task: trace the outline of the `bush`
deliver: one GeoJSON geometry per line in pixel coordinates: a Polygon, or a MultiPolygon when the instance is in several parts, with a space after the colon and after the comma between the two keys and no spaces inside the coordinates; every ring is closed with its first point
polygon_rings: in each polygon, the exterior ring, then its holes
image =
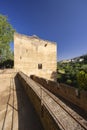
{"type": "Polygon", "coordinates": [[[0,68],[13,68],[14,64],[14,61],[9,59],[7,60],[6,60],[1,63],[0,64],[0,68]]]}
{"type": "Polygon", "coordinates": [[[68,79],[67,79],[66,83],[70,85],[72,84],[72,80],[68,79]]]}

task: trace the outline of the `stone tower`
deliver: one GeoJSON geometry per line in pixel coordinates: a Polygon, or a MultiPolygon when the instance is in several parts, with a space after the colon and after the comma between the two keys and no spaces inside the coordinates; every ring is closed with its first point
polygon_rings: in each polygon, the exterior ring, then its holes
{"type": "Polygon", "coordinates": [[[57,48],[56,43],[45,40],[43,40],[38,37],[34,35],[35,36],[27,36],[16,33],[14,35],[14,66],[17,71],[21,71],[28,75],[28,76],[33,75],[34,75],[45,78],[50,80],[54,80],[56,79],[56,75],[57,59],[57,48]]]}

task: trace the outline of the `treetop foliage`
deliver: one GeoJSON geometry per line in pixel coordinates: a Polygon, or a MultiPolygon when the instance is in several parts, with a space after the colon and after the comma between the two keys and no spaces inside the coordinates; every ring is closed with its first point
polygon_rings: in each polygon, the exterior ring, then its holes
{"type": "Polygon", "coordinates": [[[11,58],[12,53],[10,49],[10,42],[14,41],[13,40],[13,36],[15,31],[10,23],[9,24],[8,17],[1,14],[0,15],[0,61],[6,60],[10,58],[11,58]]]}
{"type": "Polygon", "coordinates": [[[6,44],[7,42],[8,44],[13,40],[13,36],[14,32],[15,31],[11,25],[8,21],[8,17],[6,16],[0,15],[0,43],[6,44]]]}

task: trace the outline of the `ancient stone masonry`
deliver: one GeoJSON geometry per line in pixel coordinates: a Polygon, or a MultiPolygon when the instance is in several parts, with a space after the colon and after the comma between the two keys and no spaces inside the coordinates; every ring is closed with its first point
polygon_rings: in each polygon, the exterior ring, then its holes
{"type": "Polygon", "coordinates": [[[47,41],[48,40],[43,40],[38,37],[35,35],[31,36],[27,36],[16,33],[14,35],[14,65],[15,69],[19,70],[17,71],[21,71],[23,72],[29,76],[32,75],[36,75],[40,77],[43,77],[47,79],[54,80],[56,79],[56,75],[57,59],[57,48],[56,43],[47,41]]]}

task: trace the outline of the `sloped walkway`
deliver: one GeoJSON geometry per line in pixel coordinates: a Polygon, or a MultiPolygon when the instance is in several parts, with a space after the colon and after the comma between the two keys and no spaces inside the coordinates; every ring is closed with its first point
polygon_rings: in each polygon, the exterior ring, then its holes
{"type": "Polygon", "coordinates": [[[37,115],[31,103],[30,103],[28,98],[25,93],[23,89],[16,78],[14,78],[14,73],[12,74],[13,73],[9,74],[11,73],[7,74],[0,74],[0,130],[43,130],[43,128],[37,115]]]}
{"type": "MultiPolygon", "coordinates": [[[[71,108],[68,106],[67,105],[67,104],[62,101],[50,92],[44,88],[43,87],[43,86],[38,83],[37,83],[30,78],[22,72],[19,72],[19,76],[21,77],[21,81],[24,85],[25,84],[24,86],[26,86],[27,83],[27,87],[28,85],[27,89],[25,90],[28,91],[28,88],[29,86],[38,96],[40,98],[41,102],[49,112],[50,114],[53,118],[60,128],[60,129],[65,130],[87,130],[87,120],[81,116],[71,108]],[[23,81],[25,82],[22,82],[23,81]]],[[[51,130],[53,130],[52,128],[51,130]]]]}

